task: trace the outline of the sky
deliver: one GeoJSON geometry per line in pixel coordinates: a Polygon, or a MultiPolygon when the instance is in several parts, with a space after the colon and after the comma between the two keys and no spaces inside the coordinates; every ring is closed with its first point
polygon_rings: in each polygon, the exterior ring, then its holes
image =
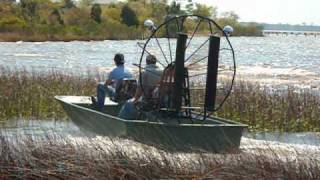
{"type": "Polygon", "coordinates": [[[193,0],[193,2],[198,2],[200,3],[218,7],[218,12],[229,11],[233,11],[237,13],[240,17],[240,21],[251,22],[280,23],[296,24],[300,24],[304,23],[309,24],[320,25],[320,0],[193,0]]]}

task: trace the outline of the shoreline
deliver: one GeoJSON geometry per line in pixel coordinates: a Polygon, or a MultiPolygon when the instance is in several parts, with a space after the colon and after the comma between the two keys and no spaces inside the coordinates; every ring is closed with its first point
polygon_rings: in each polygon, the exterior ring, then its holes
{"type": "Polygon", "coordinates": [[[139,40],[134,38],[130,39],[112,38],[103,38],[99,37],[95,38],[77,37],[71,38],[62,38],[58,37],[50,38],[44,38],[36,36],[30,36],[25,38],[7,37],[2,36],[1,32],[0,35],[0,42],[64,42],[81,41],[86,42],[95,41],[114,40],[114,41],[129,40],[139,40]]]}
{"type": "MultiPolygon", "coordinates": [[[[20,38],[18,37],[11,37],[10,34],[7,38],[6,35],[6,33],[0,33],[0,42],[65,42],[80,41],[84,42],[97,41],[104,41],[108,40],[115,41],[137,40],[145,40],[148,38],[141,36],[141,38],[120,38],[122,37],[116,38],[94,37],[88,37],[84,36],[84,37],[79,36],[73,37],[61,37],[54,35],[51,36],[53,37],[44,37],[40,35],[40,37],[38,36],[31,36],[23,35],[27,37],[20,38]]],[[[233,37],[266,37],[264,36],[254,36],[248,35],[250,36],[230,36],[233,37]]],[[[202,35],[200,36],[196,36],[199,37],[206,37],[206,35],[202,35]]],[[[164,37],[159,37],[162,38],[166,38],[164,37]]]]}

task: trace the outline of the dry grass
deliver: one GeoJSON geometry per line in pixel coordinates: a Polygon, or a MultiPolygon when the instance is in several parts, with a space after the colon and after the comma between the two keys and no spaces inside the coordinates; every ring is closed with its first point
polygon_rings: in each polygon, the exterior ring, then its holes
{"type": "Polygon", "coordinates": [[[0,179],[113,179],[320,179],[320,173],[319,168],[320,163],[318,159],[311,156],[297,157],[292,160],[291,153],[283,154],[279,156],[278,152],[269,150],[264,151],[246,152],[244,151],[238,154],[212,154],[208,153],[196,154],[181,154],[169,153],[130,141],[115,139],[93,138],[84,137],[78,138],[67,138],[61,134],[44,132],[42,137],[37,137],[20,133],[10,136],[2,130],[0,137],[1,144],[0,151],[0,179]]]}

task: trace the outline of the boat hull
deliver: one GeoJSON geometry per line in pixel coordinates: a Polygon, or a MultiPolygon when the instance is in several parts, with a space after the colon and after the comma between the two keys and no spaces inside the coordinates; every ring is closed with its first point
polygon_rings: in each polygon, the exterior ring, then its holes
{"type": "Polygon", "coordinates": [[[171,119],[165,122],[152,122],[144,120],[125,120],[117,117],[116,115],[121,106],[106,99],[106,104],[105,108],[107,112],[102,111],[102,112],[92,109],[90,101],[88,101],[89,97],[81,97],[85,99],[85,101],[79,101],[80,97],[71,96],[57,96],[56,98],[61,104],[63,108],[74,123],[82,129],[102,135],[114,137],[119,137],[132,139],[136,141],[155,146],[164,149],[172,151],[192,151],[197,150],[215,152],[229,152],[237,150],[240,144],[242,133],[247,126],[239,123],[224,119],[218,118],[209,118],[204,122],[199,120],[194,122],[183,121],[179,123],[178,119],[171,119]]]}

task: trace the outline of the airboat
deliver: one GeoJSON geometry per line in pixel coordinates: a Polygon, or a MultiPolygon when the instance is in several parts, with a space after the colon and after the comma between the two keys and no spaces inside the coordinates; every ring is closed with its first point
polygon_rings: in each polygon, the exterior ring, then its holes
{"type": "MultiPolygon", "coordinates": [[[[158,58],[158,64],[164,69],[159,87],[160,91],[158,98],[153,105],[146,108],[138,108],[142,117],[135,120],[127,120],[118,117],[118,113],[123,103],[114,101],[106,97],[104,109],[100,110],[94,109],[90,96],[55,96],[73,122],[82,129],[106,136],[125,138],[171,151],[182,151],[199,150],[213,152],[229,152],[239,149],[242,134],[247,125],[215,116],[215,112],[221,109],[231,92],[235,76],[235,55],[227,34],[233,29],[229,26],[223,29],[212,19],[197,15],[180,15],[167,17],[161,25],[157,26],[150,20],[144,21],[149,30],[149,38],[138,44],[142,50],[139,63],[135,65],[139,68],[139,78],[141,83],[141,75],[145,69],[143,64],[145,57],[149,54],[156,54],[158,58]],[[191,93],[196,86],[193,81],[195,77],[200,77],[203,89],[202,93],[191,93]],[[221,58],[227,56],[231,58],[227,61],[232,64],[229,68],[230,73],[220,74],[227,69],[220,69],[227,66],[222,64],[221,58]],[[200,29],[207,29],[209,35],[204,36],[202,31],[201,35],[203,42],[192,43],[200,29]],[[225,81],[230,80],[229,87],[221,86],[220,81],[225,81]],[[200,102],[195,106],[193,94],[197,95],[200,102]],[[201,68],[196,71],[202,73],[194,74],[194,68],[201,68]],[[190,26],[193,25],[191,33],[186,26],[190,26]],[[224,76],[230,75],[229,79],[224,76]],[[167,46],[163,47],[164,42],[167,46]],[[175,47],[175,51],[171,50],[175,47]]],[[[139,83],[141,90],[145,94],[143,84],[139,83]]]]}

